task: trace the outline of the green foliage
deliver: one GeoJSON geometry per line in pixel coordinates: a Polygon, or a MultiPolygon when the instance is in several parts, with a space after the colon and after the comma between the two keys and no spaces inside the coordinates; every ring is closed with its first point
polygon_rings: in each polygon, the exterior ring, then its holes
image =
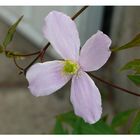
{"type": "Polygon", "coordinates": [[[130,128],[126,128],[125,126],[126,129],[124,133],[126,134],[140,134],[140,110],[138,109],[132,109],[122,112],[119,113],[115,115],[110,123],[107,122],[107,115],[101,118],[99,121],[94,124],[89,124],[84,122],[84,120],[74,114],[72,111],[67,113],[62,114],[58,116],[57,115],[55,127],[53,131],[53,134],[117,134],[122,133],[124,132],[121,132],[126,124],[130,126],[130,128]],[[67,131],[65,130],[63,126],[69,126],[67,131]]]}
{"type": "Polygon", "coordinates": [[[134,109],[132,109],[130,110],[118,113],[113,119],[111,124],[113,128],[119,127],[123,125],[128,122],[128,120],[133,112],[137,110],[134,109]]]}
{"type": "Polygon", "coordinates": [[[6,48],[9,43],[11,42],[16,31],[16,29],[21,20],[22,20],[23,16],[21,16],[9,29],[4,39],[3,43],[3,47],[6,48]]]}
{"type": "Polygon", "coordinates": [[[127,75],[128,79],[132,81],[135,85],[140,86],[140,59],[135,59],[131,61],[124,65],[121,69],[121,71],[128,70],[133,70],[134,72],[134,74],[131,74],[127,75]]]}
{"type": "Polygon", "coordinates": [[[140,74],[138,75],[139,74],[136,74],[132,75],[128,75],[128,77],[135,85],[140,86],[140,74]]]}
{"type": "Polygon", "coordinates": [[[11,28],[9,28],[7,33],[2,44],[0,44],[0,53],[5,53],[5,56],[9,58],[13,58],[14,57],[18,59],[22,59],[24,58],[19,55],[18,54],[17,52],[9,51],[6,50],[6,47],[9,45],[13,38],[16,31],[16,29],[21,20],[22,20],[23,16],[22,16],[11,26],[9,27],[11,28]]]}
{"type": "MultiPolygon", "coordinates": [[[[140,85],[140,59],[135,59],[131,61],[124,65],[121,69],[121,71],[128,70],[133,70],[134,72],[133,74],[127,75],[130,80],[135,84],[138,86],[140,85]]],[[[131,41],[124,45],[120,47],[113,48],[110,50],[114,51],[118,51],[131,48],[140,46],[140,34],[139,34],[135,36],[131,41]]]]}
{"type": "Polygon", "coordinates": [[[137,113],[137,114],[132,124],[132,126],[130,130],[130,133],[133,134],[140,134],[140,109],[137,113]]]}
{"type": "Polygon", "coordinates": [[[67,134],[68,132],[63,128],[62,123],[58,120],[56,120],[56,122],[53,132],[53,134],[67,134]]]}
{"type": "Polygon", "coordinates": [[[139,34],[135,36],[131,41],[126,44],[121,46],[121,47],[112,48],[111,50],[114,51],[118,51],[131,48],[135,47],[139,47],[140,45],[140,34],[139,34]]]}
{"type": "Polygon", "coordinates": [[[124,65],[121,69],[121,71],[128,70],[132,70],[136,71],[136,73],[140,72],[140,59],[135,59],[131,61],[124,65]]]}
{"type": "MultiPolygon", "coordinates": [[[[81,123],[81,129],[79,133],[84,134],[115,134],[116,133],[114,129],[112,128],[106,123],[101,119],[101,120],[96,123],[92,125],[85,123],[81,123]]],[[[78,133],[78,128],[77,131],[78,133]]]]}
{"type": "MultiPolygon", "coordinates": [[[[105,120],[106,119],[102,119],[100,120],[96,123],[92,125],[84,122],[82,118],[81,120],[81,118],[76,116],[73,112],[70,112],[62,114],[57,117],[57,121],[59,120],[61,122],[65,124],[67,124],[71,126],[72,127],[72,131],[68,133],[75,134],[114,134],[117,132],[103,120],[105,120]]],[[[59,132],[59,128],[58,130],[56,129],[55,129],[55,132],[59,132]]]]}

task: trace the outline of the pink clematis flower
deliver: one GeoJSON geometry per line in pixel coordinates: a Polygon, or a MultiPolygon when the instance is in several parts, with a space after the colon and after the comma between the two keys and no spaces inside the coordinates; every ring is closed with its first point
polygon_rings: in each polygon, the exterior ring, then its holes
{"type": "Polygon", "coordinates": [[[74,111],[76,115],[81,117],[87,122],[91,124],[95,123],[100,119],[102,111],[101,98],[100,93],[93,80],[89,76],[86,72],[98,70],[100,68],[104,65],[110,56],[111,52],[109,48],[111,44],[111,39],[106,35],[103,32],[99,31],[88,39],[83,47],[79,53],[80,48],[80,44],[79,35],[75,24],[70,17],[60,12],[52,11],[48,15],[45,19],[45,25],[43,29],[44,35],[52,45],[53,47],[60,55],[65,61],[56,60],[54,61],[50,61],[42,63],[38,63],[32,66],[28,71],[26,76],[29,82],[29,88],[31,92],[34,96],[42,96],[49,95],[56,91],[62,87],[72,78],[71,91],[70,99],[72,104],[74,108],[74,111]]]}

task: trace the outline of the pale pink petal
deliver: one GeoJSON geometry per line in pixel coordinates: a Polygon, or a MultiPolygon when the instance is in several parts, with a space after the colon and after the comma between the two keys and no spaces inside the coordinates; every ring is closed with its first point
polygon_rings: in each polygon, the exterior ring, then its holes
{"type": "Polygon", "coordinates": [[[80,43],[79,36],[76,26],[74,22],[75,21],[72,21],[70,17],[60,12],[55,11],[51,11],[45,19],[45,25],[43,29],[44,35],[52,45],[57,52],[65,59],[78,60],[79,54],[80,43]]]}
{"type": "Polygon", "coordinates": [[[82,47],[80,55],[79,62],[84,71],[90,71],[97,70],[101,67],[106,63],[110,56],[111,52],[109,49],[109,48],[111,44],[111,40],[107,35],[106,36],[103,32],[99,31],[97,33],[92,36],[92,37],[88,39],[83,47],[82,47]]]}
{"type": "Polygon", "coordinates": [[[101,102],[101,98],[100,93],[98,89],[93,81],[85,72],[81,71],[78,75],[76,75],[72,78],[71,95],[71,101],[73,105],[75,114],[81,117],[87,122],[91,124],[95,123],[96,122],[100,119],[102,111],[101,102]]]}
{"type": "Polygon", "coordinates": [[[38,63],[32,66],[27,72],[26,77],[29,83],[29,88],[31,92],[34,96],[41,96],[48,95],[56,91],[62,87],[69,81],[71,77],[67,75],[67,77],[63,72],[63,61],[47,61],[49,62],[42,63],[38,63]]]}

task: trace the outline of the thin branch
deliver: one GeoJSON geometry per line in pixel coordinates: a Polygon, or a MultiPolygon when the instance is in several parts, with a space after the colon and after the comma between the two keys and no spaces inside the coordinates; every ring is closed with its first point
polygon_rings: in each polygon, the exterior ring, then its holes
{"type": "MultiPolygon", "coordinates": [[[[37,52],[26,54],[14,54],[14,53],[11,55],[16,56],[23,57],[27,57],[39,54],[41,51],[37,51],[37,52]]],[[[73,20],[77,18],[88,6],[85,6],[81,8],[71,19],[73,20]]],[[[43,56],[45,52],[42,54],[41,60],[42,62],[43,56]]],[[[5,50],[6,53],[11,52],[7,50],[6,52],[5,50]]]]}
{"type": "MultiPolygon", "coordinates": [[[[40,50],[40,52],[36,58],[24,69],[24,74],[26,74],[26,72],[28,69],[29,68],[37,61],[42,54],[43,51],[45,54],[46,49],[49,47],[50,43],[48,43],[44,48],[41,52],[40,50]]],[[[77,18],[84,10],[88,8],[88,6],[86,6],[82,7],[75,15],[74,13],[74,17],[73,15],[71,19],[73,20],[77,18]]]]}
{"type": "Polygon", "coordinates": [[[39,59],[42,54],[42,52],[45,52],[49,46],[50,45],[49,41],[48,44],[44,47],[42,51],[40,51],[39,55],[27,66],[24,70],[24,74],[26,74],[26,71],[39,59]]]}
{"type": "Polygon", "coordinates": [[[70,18],[73,20],[75,20],[84,10],[88,8],[88,6],[86,6],[82,7],[73,17],[70,18]]]}
{"type": "Polygon", "coordinates": [[[18,65],[16,61],[16,57],[13,57],[14,62],[17,68],[19,68],[22,72],[24,69],[18,65]]]}
{"type": "Polygon", "coordinates": [[[43,50],[45,51],[42,51],[42,53],[40,57],[40,61],[43,63],[45,52],[47,50],[43,50]]]}
{"type": "Polygon", "coordinates": [[[136,93],[132,91],[128,90],[117,85],[113,84],[112,83],[102,79],[90,73],[88,73],[90,76],[98,80],[103,83],[108,85],[112,87],[120,90],[130,94],[132,95],[139,96],[140,98],[140,94],[138,93],[136,93]]]}
{"type": "MultiPolygon", "coordinates": [[[[35,59],[24,69],[19,66],[16,61],[16,59],[17,58],[13,57],[15,65],[21,70],[21,71],[20,75],[21,74],[23,70],[25,75],[26,73],[26,72],[30,66],[31,66],[41,57],[42,60],[43,56],[50,44],[48,41],[48,44],[40,51],[34,53],[26,54],[18,54],[14,56],[23,56],[27,57],[25,56],[37,55],[37,57],[35,57],[35,59]]],[[[113,84],[112,83],[102,79],[90,73],[88,73],[90,76],[98,80],[103,83],[108,85],[112,87],[120,90],[130,94],[133,95],[140,97],[140,94],[130,91],[117,85],[113,84]]],[[[77,18],[84,10],[88,8],[88,6],[85,6],[81,8],[71,19],[73,20],[77,18]]]]}

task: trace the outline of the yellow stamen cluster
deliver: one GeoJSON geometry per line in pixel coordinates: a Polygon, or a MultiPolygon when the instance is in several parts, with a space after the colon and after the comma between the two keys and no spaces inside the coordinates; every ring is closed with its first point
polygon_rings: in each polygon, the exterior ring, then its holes
{"type": "Polygon", "coordinates": [[[67,74],[76,74],[79,68],[79,65],[76,63],[70,60],[66,60],[64,63],[63,71],[67,74]]]}

